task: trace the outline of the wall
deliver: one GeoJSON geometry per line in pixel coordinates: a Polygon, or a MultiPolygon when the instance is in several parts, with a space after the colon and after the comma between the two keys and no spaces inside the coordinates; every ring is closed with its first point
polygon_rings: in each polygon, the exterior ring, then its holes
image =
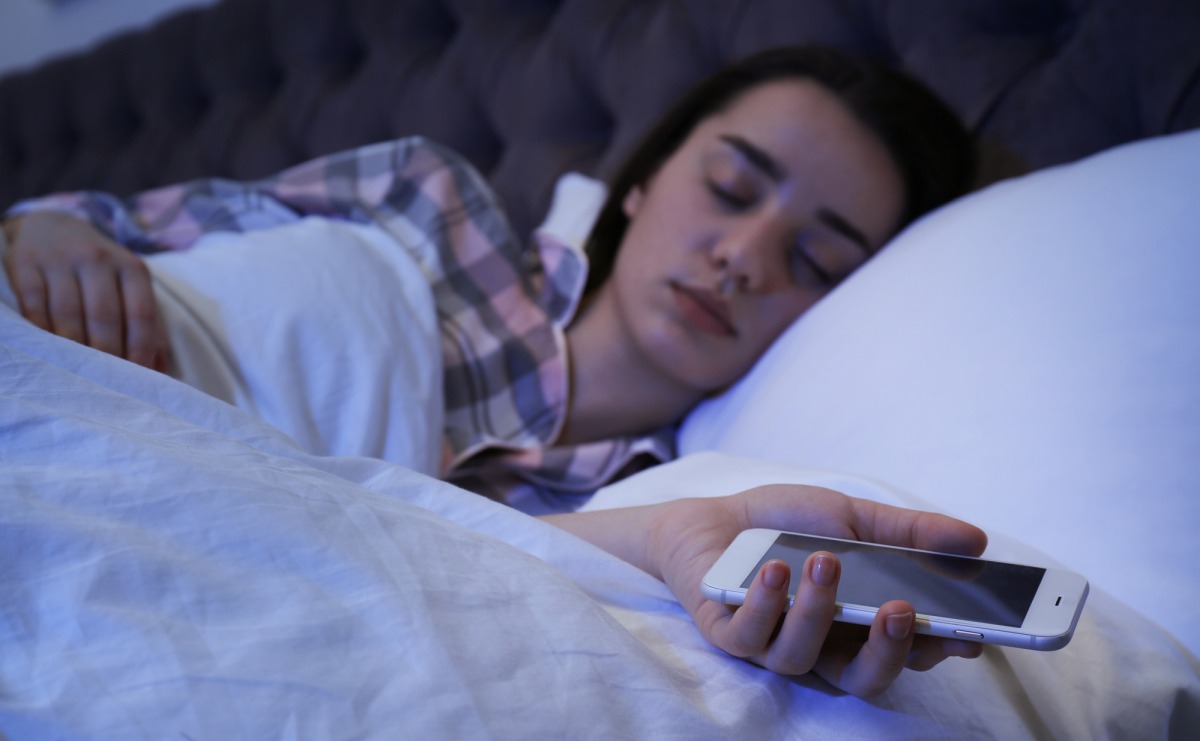
{"type": "Polygon", "coordinates": [[[0,75],[28,66],[63,53],[88,47],[117,32],[147,24],[176,10],[191,6],[211,4],[217,0],[0,0],[0,75]]]}

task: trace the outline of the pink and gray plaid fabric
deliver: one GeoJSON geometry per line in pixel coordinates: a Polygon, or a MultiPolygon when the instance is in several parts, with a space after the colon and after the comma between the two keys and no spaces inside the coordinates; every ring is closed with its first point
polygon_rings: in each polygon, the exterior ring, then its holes
{"type": "Polygon", "coordinates": [[[580,300],[588,266],[584,255],[540,232],[528,251],[515,237],[492,190],[471,166],[455,154],[418,137],[373,145],[320,158],[254,183],[208,178],[149,191],[125,200],[98,191],[60,194],[19,204],[10,214],[53,207],[87,219],[128,247],[142,253],[188,248],[207,232],[259,230],[313,215],[378,225],[414,256],[430,280],[440,323],[446,409],[443,478],[472,490],[532,511],[570,508],[607,482],[673,456],[673,428],[646,436],[567,447],[548,447],[562,424],[569,395],[564,331],[580,300]]]}

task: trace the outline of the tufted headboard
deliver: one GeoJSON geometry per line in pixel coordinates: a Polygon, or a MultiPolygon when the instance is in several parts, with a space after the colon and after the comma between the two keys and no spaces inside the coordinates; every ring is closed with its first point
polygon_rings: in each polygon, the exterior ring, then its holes
{"type": "Polygon", "coordinates": [[[1072,159],[1131,140],[1200,126],[1200,1],[1183,0],[225,0],[217,5],[178,13],[148,29],[118,37],[90,50],[0,80],[0,204],[55,190],[89,187],[124,193],[204,175],[254,178],[327,152],[410,134],[424,134],[467,155],[498,187],[519,230],[536,223],[547,203],[556,176],[569,169],[606,177],[647,126],[686,85],[732,58],[778,44],[820,41],[887,59],[929,83],[982,136],[984,181],[1072,159]]]}

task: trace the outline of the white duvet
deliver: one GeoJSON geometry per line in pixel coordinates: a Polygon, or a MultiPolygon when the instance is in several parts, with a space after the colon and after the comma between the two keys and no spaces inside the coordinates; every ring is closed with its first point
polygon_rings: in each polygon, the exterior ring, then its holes
{"type": "MultiPolygon", "coordinates": [[[[1195,661],[1172,637],[1099,588],[1093,592],[1073,642],[1059,653],[989,648],[979,662],[951,661],[927,674],[906,673],[884,696],[869,702],[842,695],[813,677],[781,678],[709,648],[661,582],[537,520],[377,458],[315,457],[258,419],[166,377],[40,332],[0,305],[0,732],[10,739],[445,738],[817,738],[1184,738],[1200,730],[1200,684],[1195,661]]],[[[723,471],[821,483],[888,500],[896,494],[870,481],[707,455],[653,469],[604,492],[593,505],[716,491],[723,471]]]]}

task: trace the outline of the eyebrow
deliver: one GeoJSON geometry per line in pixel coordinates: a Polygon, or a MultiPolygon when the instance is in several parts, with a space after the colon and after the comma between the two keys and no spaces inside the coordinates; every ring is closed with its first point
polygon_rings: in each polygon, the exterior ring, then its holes
{"type": "MultiPolygon", "coordinates": [[[[773,181],[779,182],[786,178],[787,170],[771,155],[749,141],[737,135],[727,134],[718,138],[739,152],[753,165],[762,171],[773,181]]],[[[829,208],[822,207],[817,210],[817,217],[828,226],[862,248],[868,255],[873,254],[870,243],[861,230],[852,225],[847,219],[829,208]]]]}
{"type": "Polygon", "coordinates": [[[775,158],[757,146],[742,137],[735,135],[721,135],[720,139],[740,153],[757,168],[761,170],[774,181],[781,181],[786,177],[787,171],[775,158]]]}

